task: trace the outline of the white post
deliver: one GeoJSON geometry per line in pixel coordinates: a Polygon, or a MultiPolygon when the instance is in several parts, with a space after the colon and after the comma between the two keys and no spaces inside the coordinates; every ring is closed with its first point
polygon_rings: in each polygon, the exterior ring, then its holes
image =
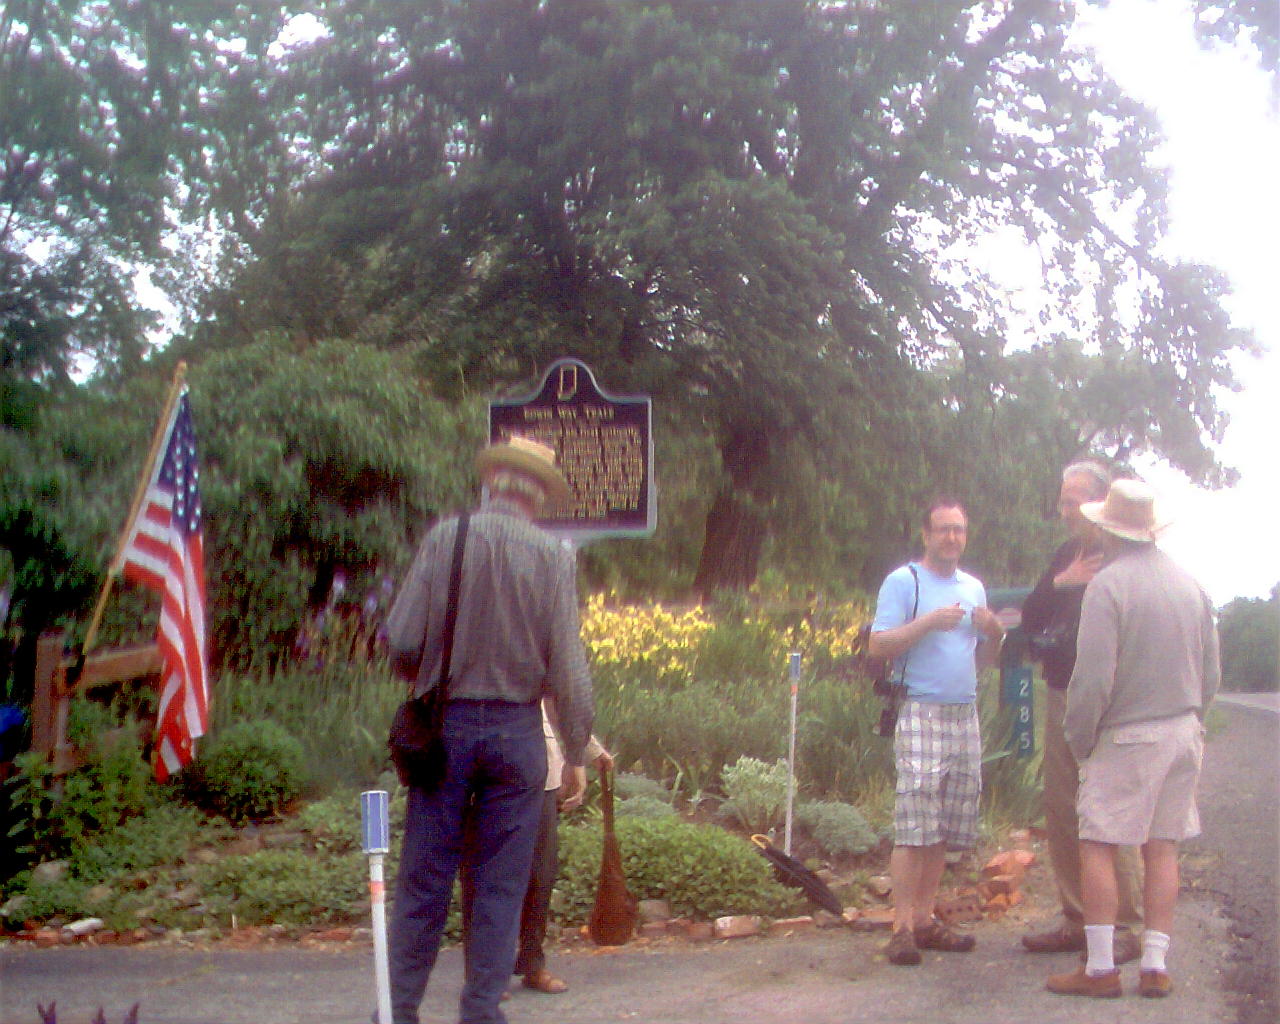
{"type": "Polygon", "coordinates": [[[361,794],[362,832],[364,852],[369,855],[371,904],[377,1010],[377,1024],[392,1024],[385,903],[385,887],[383,873],[383,856],[389,849],[389,829],[388,794],[384,791],[367,791],[361,794]]]}
{"type": "Polygon", "coordinates": [[[792,651],[789,658],[790,694],[790,715],[787,794],[785,816],[784,851],[787,855],[791,855],[791,849],[794,793],[795,785],[795,752],[797,725],[798,687],[800,674],[801,658],[800,652],[792,651]]]}

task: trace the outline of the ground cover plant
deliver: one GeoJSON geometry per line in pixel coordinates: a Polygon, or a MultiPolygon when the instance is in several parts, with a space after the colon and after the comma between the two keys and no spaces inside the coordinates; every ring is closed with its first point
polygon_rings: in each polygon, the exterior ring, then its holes
{"type": "MultiPolygon", "coordinates": [[[[400,833],[404,800],[387,767],[384,733],[403,686],[390,675],[376,641],[376,624],[339,608],[315,622],[293,658],[275,667],[225,673],[215,684],[212,730],[190,772],[166,788],[154,784],[130,731],[108,730],[116,741],[98,745],[84,766],[55,786],[45,765],[27,762],[8,790],[22,817],[13,834],[25,844],[28,864],[0,889],[0,916],[6,926],[96,914],[115,928],[173,927],[219,934],[234,925],[275,924],[294,932],[327,925],[362,923],[367,917],[367,866],[359,846],[358,791],[371,787],[391,790],[393,836],[400,833]],[[56,874],[32,870],[54,859],[66,862],[56,874]]],[[[667,900],[677,914],[708,917],[729,913],[787,914],[804,905],[778,885],[747,837],[753,831],[781,830],[785,802],[790,650],[800,651],[795,809],[796,849],[813,862],[843,865],[846,874],[882,867],[893,802],[891,743],[873,733],[880,706],[859,666],[859,635],[869,612],[865,601],[798,600],[786,592],[682,608],[594,595],[584,608],[583,631],[597,685],[597,732],[618,757],[618,833],[633,894],[667,900]]],[[[991,676],[982,685],[980,704],[987,749],[983,807],[985,840],[1038,818],[1037,761],[1005,755],[1010,725],[991,676]]],[[[561,820],[562,861],[552,916],[564,926],[583,924],[598,871],[600,837],[594,785],[586,807],[561,820]]],[[[77,712],[86,736],[107,725],[101,709],[77,712]]],[[[398,854],[387,857],[387,878],[393,881],[398,854]]],[[[448,931],[457,937],[455,910],[448,931]]]]}

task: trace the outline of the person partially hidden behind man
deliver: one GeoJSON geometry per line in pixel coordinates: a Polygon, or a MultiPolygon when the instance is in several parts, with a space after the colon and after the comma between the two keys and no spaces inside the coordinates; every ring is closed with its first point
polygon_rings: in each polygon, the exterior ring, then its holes
{"type": "MultiPolygon", "coordinates": [[[[1032,653],[1040,660],[1046,685],[1043,764],[1043,808],[1047,844],[1062,909],[1062,920],[1056,927],[1022,936],[1024,948],[1033,953],[1075,952],[1085,948],[1076,807],[1079,768],[1062,734],[1068,687],[1075,662],[1076,640],[1084,588],[1104,565],[1103,552],[1093,542],[1097,529],[1079,513],[1081,503],[1104,499],[1110,483],[1110,472],[1098,462],[1079,460],[1062,471],[1058,510],[1069,536],[1052,557],[1050,564],[1022,605],[1021,628],[1032,640],[1032,653]]],[[[1114,959],[1118,965],[1137,959],[1141,952],[1137,934],[1142,925],[1141,868],[1136,848],[1119,847],[1116,856],[1118,909],[1114,959]]]]}
{"type": "Polygon", "coordinates": [[[1068,689],[1064,726],[1065,737],[1082,770],[1077,804],[1087,960],[1074,971],[1048,978],[1047,989],[1060,994],[1110,998],[1122,995],[1121,978],[1113,957],[1117,907],[1115,857],[1119,846],[1141,845],[1145,870],[1142,951],[1137,992],[1146,997],[1165,997],[1173,987],[1166,964],[1179,884],[1178,843],[1200,833],[1195,794],[1203,753],[1202,720],[1220,684],[1219,648],[1212,604],[1201,586],[1154,544],[1158,530],[1152,489],[1137,480],[1117,480],[1103,501],[1081,504],[1080,514],[1099,527],[1107,564],[1087,586],[1083,600],[1075,665],[1068,689]]]}
{"type": "MultiPolygon", "coordinates": [[[[552,720],[555,706],[543,701],[543,723],[548,769],[532,864],[532,872],[521,909],[518,947],[513,972],[521,977],[524,988],[550,995],[568,991],[568,983],[546,967],[545,943],[552,896],[559,869],[558,848],[558,822],[560,813],[572,811],[581,805],[586,792],[585,768],[566,767],[556,724],[552,720]]],[[[471,914],[474,897],[474,883],[467,852],[475,843],[469,827],[460,874],[464,963],[472,956],[471,914]]],[[[585,757],[602,773],[613,769],[613,756],[593,734],[588,741],[585,757]]],[[[504,991],[503,1000],[510,994],[504,991]]]]}
{"type": "Polygon", "coordinates": [[[1004,631],[987,605],[983,583],[957,567],[967,542],[967,515],[961,503],[945,497],[932,503],[923,517],[923,559],[890,572],[881,587],[869,642],[871,656],[893,660],[894,681],[906,685],[894,741],[897,777],[894,819],[895,843],[890,862],[894,907],[893,934],[884,951],[891,964],[912,965],[921,963],[920,948],[962,953],[974,949],[974,936],[953,931],[932,915],[948,849],[971,849],[976,843],[981,777],[981,745],[976,704],[977,664],[995,664],[1004,631]]]}
{"type": "MultiPolygon", "coordinates": [[[[418,1024],[420,1004],[439,949],[469,817],[474,845],[469,853],[474,889],[471,927],[472,951],[460,1000],[460,1024],[506,1024],[499,1003],[514,966],[521,906],[527,890],[548,771],[540,702],[552,699],[568,765],[581,770],[593,719],[592,688],[581,640],[573,552],[532,522],[546,508],[567,498],[570,490],[547,445],[516,437],[484,449],[476,459],[487,493],[466,534],[443,737],[447,758],[445,778],[437,788],[411,784],[390,931],[391,1024],[418,1024]]],[[[424,688],[438,678],[457,518],[444,519],[424,539],[388,618],[388,647],[396,672],[424,688]]],[[[585,784],[585,772],[571,771],[574,788],[585,784]]]]}

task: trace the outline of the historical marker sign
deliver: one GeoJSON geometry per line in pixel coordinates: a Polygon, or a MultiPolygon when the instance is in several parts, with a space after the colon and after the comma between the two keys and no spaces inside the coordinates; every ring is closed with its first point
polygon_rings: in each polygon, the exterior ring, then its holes
{"type": "Polygon", "coordinates": [[[489,402],[489,441],[498,443],[515,434],[529,437],[553,447],[573,493],[569,508],[541,523],[547,528],[580,539],[613,536],[633,536],[651,533],[656,525],[656,506],[653,493],[653,453],[651,427],[651,400],[645,396],[615,396],[601,390],[586,363],[568,357],[552,363],[536,392],[522,399],[489,402]]]}

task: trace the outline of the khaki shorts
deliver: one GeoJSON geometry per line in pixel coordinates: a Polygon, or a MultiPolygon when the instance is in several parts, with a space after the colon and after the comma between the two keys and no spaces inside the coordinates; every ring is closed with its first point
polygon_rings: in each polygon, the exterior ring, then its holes
{"type": "Polygon", "coordinates": [[[1202,729],[1198,716],[1191,712],[1176,717],[1104,728],[1092,754],[1081,765],[1077,807],[1080,839],[1116,845],[1140,845],[1151,839],[1181,841],[1201,834],[1195,794],[1203,755],[1202,729]]]}

